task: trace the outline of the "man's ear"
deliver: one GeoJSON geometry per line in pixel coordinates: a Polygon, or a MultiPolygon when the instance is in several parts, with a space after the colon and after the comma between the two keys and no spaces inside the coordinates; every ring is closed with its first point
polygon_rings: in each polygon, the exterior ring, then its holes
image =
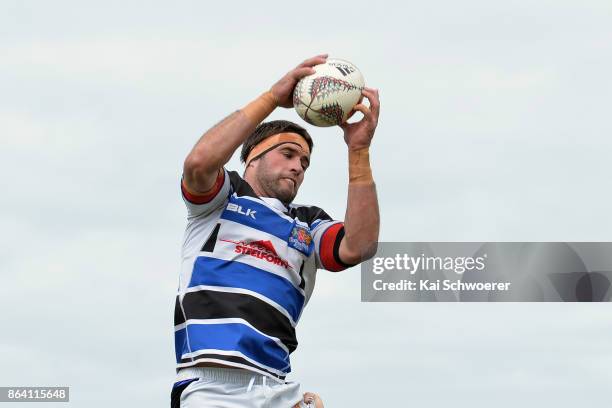
{"type": "Polygon", "coordinates": [[[257,168],[259,160],[261,159],[257,159],[255,160],[251,160],[248,165],[245,166],[245,169],[242,177],[245,178],[247,173],[247,171],[253,171],[257,168]]]}

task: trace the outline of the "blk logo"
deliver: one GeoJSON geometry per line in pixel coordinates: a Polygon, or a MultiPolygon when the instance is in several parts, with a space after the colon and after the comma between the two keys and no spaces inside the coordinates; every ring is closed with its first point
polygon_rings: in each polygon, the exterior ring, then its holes
{"type": "Polygon", "coordinates": [[[241,206],[234,203],[229,203],[227,206],[227,210],[230,211],[235,212],[242,215],[256,219],[255,215],[257,211],[247,208],[245,212],[241,206]]]}

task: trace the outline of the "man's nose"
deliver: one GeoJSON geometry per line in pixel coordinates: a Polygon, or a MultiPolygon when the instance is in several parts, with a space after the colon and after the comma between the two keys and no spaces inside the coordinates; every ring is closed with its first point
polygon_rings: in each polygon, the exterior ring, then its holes
{"type": "Polygon", "coordinates": [[[291,171],[298,175],[302,173],[303,171],[301,161],[299,158],[296,160],[292,160],[291,163],[291,171]]]}

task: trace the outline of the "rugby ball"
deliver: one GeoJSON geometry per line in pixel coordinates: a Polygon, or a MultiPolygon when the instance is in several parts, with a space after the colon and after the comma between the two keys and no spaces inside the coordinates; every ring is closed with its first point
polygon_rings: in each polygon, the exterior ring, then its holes
{"type": "Polygon", "coordinates": [[[323,127],[338,125],[346,121],[354,106],[360,101],[364,84],[363,76],[357,67],[348,61],[337,59],[328,59],[326,63],[315,66],[315,73],[301,79],[294,89],[293,98],[294,107],[300,117],[312,125],[323,127]]]}

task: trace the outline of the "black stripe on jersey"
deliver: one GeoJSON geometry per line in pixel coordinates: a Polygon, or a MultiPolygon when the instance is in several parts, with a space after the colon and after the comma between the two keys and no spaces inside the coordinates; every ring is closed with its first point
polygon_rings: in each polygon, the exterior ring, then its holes
{"type": "Polygon", "coordinates": [[[278,374],[268,371],[265,367],[254,364],[247,360],[241,357],[237,356],[226,355],[207,353],[202,354],[192,358],[182,359],[179,363],[187,363],[194,362],[194,366],[199,360],[208,358],[226,361],[240,364],[255,368],[259,370],[264,371],[275,377],[283,380],[286,376],[279,376],[278,374]]]}
{"type": "Polygon", "coordinates": [[[217,223],[215,227],[211,233],[209,237],[203,246],[201,250],[201,251],[208,252],[213,252],[217,240],[217,236],[220,228],[221,223],[217,223]]]}
{"type": "Polygon", "coordinates": [[[182,310],[181,309],[179,300],[179,296],[176,297],[176,298],[174,310],[174,326],[184,323],[185,321],[182,310]]]}
{"type": "Polygon", "coordinates": [[[300,282],[299,286],[303,291],[305,288],[305,281],[303,276],[303,272],[305,263],[305,261],[302,261],[302,262],[299,273],[300,278],[300,282]]]}
{"type": "Polygon", "coordinates": [[[230,181],[232,189],[238,196],[248,196],[256,198],[260,198],[254,191],[248,182],[241,178],[238,173],[234,171],[227,172],[230,177],[230,181]]]}
{"type": "Polygon", "coordinates": [[[258,330],[267,335],[278,338],[286,346],[290,353],[294,351],[298,344],[295,331],[287,317],[272,306],[257,298],[246,294],[205,290],[194,292],[185,293],[182,303],[187,319],[207,319],[240,318],[245,320],[258,330]]]}
{"type": "Polygon", "coordinates": [[[294,207],[290,207],[288,215],[310,225],[313,222],[318,219],[325,220],[333,220],[325,211],[318,207],[314,206],[298,206],[294,207]]]}

